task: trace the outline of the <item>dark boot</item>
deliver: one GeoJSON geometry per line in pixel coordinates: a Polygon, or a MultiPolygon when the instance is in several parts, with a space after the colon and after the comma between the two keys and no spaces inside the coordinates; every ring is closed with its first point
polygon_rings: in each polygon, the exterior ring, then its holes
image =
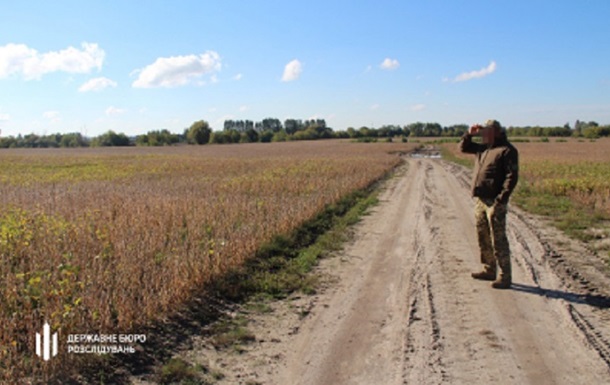
{"type": "Polygon", "coordinates": [[[471,274],[472,278],[479,280],[493,281],[496,280],[496,269],[486,265],[483,271],[474,273],[471,274]]]}
{"type": "Polygon", "coordinates": [[[511,287],[512,281],[510,277],[505,275],[502,275],[501,277],[493,282],[491,286],[496,289],[508,289],[511,287]]]}
{"type": "Polygon", "coordinates": [[[501,273],[500,278],[492,283],[492,287],[496,289],[509,289],[511,285],[512,281],[512,272],[511,267],[510,260],[504,259],[499,262],[501,273]]]}

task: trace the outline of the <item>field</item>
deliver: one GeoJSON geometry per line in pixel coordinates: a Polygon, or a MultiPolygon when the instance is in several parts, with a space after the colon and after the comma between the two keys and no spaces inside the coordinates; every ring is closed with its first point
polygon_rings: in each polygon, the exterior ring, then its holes
{"type": "MultiPolygon", "coordinates": [[[[555,220],[557,226],[571,235],[584,240],[593,240],[597,238],[607,238],[608,234],[607,228],[610,215],[610,139],[599,139],[594,141],[570,139],[561,141],[550,139],[550,141],[534,140],[530,142],[515,140],[513,144],[520,152],[520,181],[513,198],[514,202],[533,212],[550,216],[555,220]]],[[[461,164],[472,165],[472,156],[460,154],[457,145],[447,143],[442,145],[447,155],[461,164]]]]}
{"type": "MultiPolygon", "coordinates": [[[[111,333],[130,332],[170,317],[195,294],[254,256],[259,249],[279,234],[288,234],[339,199],[373,184],[401,162],[398,154],[414,148],[418,143],[352,143],[345,141],[311,142],[154,148],[47,150],[0,150],[0,384],[33,375],[43,379],[81,364],[82,357],[62,354],[46,364],[34,355],[35,336],[45,320],[63,336],[72,333],[111,333]]],[[[568,234],[591,242],[606,253],[610,212],[610,140],[551,142],[514,142],[520,153],[521,179],[512,201],[530,211],[550,216],[568,234]]],[[[444,143],[445,157],[470,166],[473,158],[459,153],[455,143],[444,143]]]]}
{"type": "Polygon", "coordinates": [[[65,354],[45,364],[34,356],[35,336],[45,320],[62,335],[73,333],[130,332],[172,314],[197,291],[254,255],[257,249],[278,234],[287,234],[327,206],[354,191],[366,188],[400,163],[397,153],[413,146],[408,144],[360,144],[333,141],[223,146],[190,146],[153,149],[132,148],[124,149],[22,150],[0,151],[0,382],[34,374],[48,376],[65,369],[77,359],[65,354]]]}

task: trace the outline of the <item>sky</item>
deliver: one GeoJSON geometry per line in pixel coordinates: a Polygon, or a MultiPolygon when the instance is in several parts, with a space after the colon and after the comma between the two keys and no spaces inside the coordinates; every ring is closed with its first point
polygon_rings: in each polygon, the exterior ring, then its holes
{"type": "Polygon", "coordinates": [[[418,122],[437,122],[445,125],[478,123],[494,117],[506,126],[542,125],[559,126],[581,120],[610,125],[610,1],[604,0],[465,0],[285,1],[183,0],[27,1],[0,0],[0,135],[80,132],[91,137],[110,130],[135,135],[165,128],[178,134],[197,120],[207,120],[213,129],[221,130],[225,119],[260,121],[265,118],[323,119],[336,130],[418,122]]]}

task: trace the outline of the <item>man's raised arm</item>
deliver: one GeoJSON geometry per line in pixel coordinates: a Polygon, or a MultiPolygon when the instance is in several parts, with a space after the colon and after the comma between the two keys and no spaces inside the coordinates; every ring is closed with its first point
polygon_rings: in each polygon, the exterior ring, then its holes
{"type": "Polygon", "coordinates": [[[472,141],[472,136],[477,134],[482,127],[479,125],[472,125],[469,129],[462,137],[459,144],[459,148],[462,153],[467,153],[474,154],[485,151],[486,146],[472,141]]]}

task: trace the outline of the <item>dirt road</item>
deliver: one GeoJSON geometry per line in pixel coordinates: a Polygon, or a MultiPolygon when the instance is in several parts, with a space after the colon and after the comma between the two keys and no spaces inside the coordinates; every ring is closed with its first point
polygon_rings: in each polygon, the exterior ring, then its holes
{"type": "Polygon", "coordinates": [[[322,273],[332,277],[325,290],[315,296],[276,304],[274,313],[254,316],[250,323],[258,342],[246,347],[242,354],[213,352],[204,342],[186,355],[194,359],[206,357],[206,364],[220,368],[227,376],[221,383],[244,383],[306,385],[364,384],[368,385],[417,384],[610,384],[610,338],[609,279],[601,272],[603,263],[577,243],[566,239],[534,218],[514,208],[509,209],[508,231],[513,257],[513,289],[505,291],[493,290],[488,283],[470,279],[470,272],[479,269],[478,250],[474,230],[473,203],[468,190],[470,177],[467,169],[436,159],[409,158],[402,173],[390,181],[380,197],[381,202],[357,227],[354,239],[339,256],[324,261],[320,268],[322,273]]]}

